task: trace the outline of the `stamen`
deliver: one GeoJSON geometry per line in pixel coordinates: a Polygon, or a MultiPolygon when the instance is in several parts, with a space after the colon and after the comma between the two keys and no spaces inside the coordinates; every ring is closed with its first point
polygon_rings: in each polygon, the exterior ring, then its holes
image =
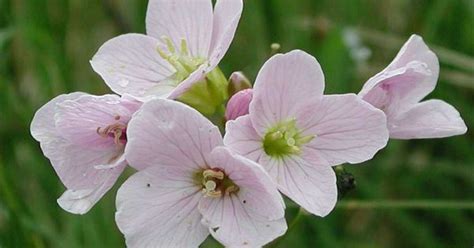
{"type": "Polygon", "coordinates": [[[181,40],[179,46],[179,52],[176,46],[170,38],[164,35],[161,39],[165,46],[167,51],[165,51],[163,46],[159,44],[156,49],[159,55],[168,62],[171,66],[175,68],[176,73],[166,80],[170,81],[174,81],[174,84],[178,84],[188,77],[191,73],[198,69],[200,66],[206,62],[206,59],[197,57],[192,57],[189,50],[186,40],[184,39],[181,40]]]}
{"type": "MultiPolygon", "coordinates": [[[[124,146],[126,142],[126,138],[125,131],[127,127],[125,124],[119,123],[115,123],[104,128],[100,127],[99,126],[96,130],[97,134],[103,138],[107,138],[112,137],[114,141],[114,144],[118,146],[118,147],[122,147],[124,146]]],[[[114,120],[120,119],[120,116],[116,116],[114,120]]]]}
{"type": "Polygon", "coordinates": [[[203,173],[204,179],[211,178],[215,178],[221,180],[225,179],[224,178],[224,173],[221,171],[209,170],[205,170],[203,173]]]}
{"type": "Polygon", "coordinates": [[[162,36],[162,40],[165,41],[165,42],[167,46],[168,51],[172,54],[176,53],[174,45],[172,41],[169,37],[165,36],[162,36]]]}
{"type": "Polygon", "coordinates": [[[239,187],[233,183],[233,181],[225,175],[223,171],[211,169],[207,169],[202,172],[202,184],[203,188],[202,191],[206,197],[212,197],[217,198],[223,196],[223,194],[226,196],[239,191],[239,187]]]}
{"type": "Polygon", "coordinates": [[[186,56],[189,55],[189,51],[187,45],[186,40],[182,39],[181,42],[181,54],[186,56]]]}

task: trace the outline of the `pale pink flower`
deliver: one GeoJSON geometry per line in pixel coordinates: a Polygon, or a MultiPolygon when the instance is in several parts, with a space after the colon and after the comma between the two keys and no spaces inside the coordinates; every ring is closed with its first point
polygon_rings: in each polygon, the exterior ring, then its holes
{"type": "Polygon", "coordinates": [[[253,94],[253,90],[251,89],[247,89],[240,91],[233,95],[227,104],[226,109],[225,116],[226,120],[234,120],[241,116],[246,115],[249,113],[249,106],[252,99],[253,94]]]}
{"type": "Polygon", "coordinates": [[[324,85],[324,75],[316,59],[303,51],[296,50],[289,53],[276,55],[266,62],[258,74],[254,88],[254,96],[250,106],[249,115],[240,117],[234,121],[227,122],[224,143],[239,153],[261,164],[277,183],[281,192],[289,197],[308,211],[316,215],[325,216],[335,207],[337,197],[336,176],[331,166],[346,163],[358,163],[371,159],[377,151],[386,145],[388,138],[385,116],[383,112],[373,107],[353,94],[339,95],[323,95],[324,85]]]}
{"type": "Polygon", "coordinates": [[[110,40],[103,45],[91,61],[94,70],[101,75],[109,87],[118,94],[123,94],[127,93],[136,97],[143,98],[154,96],[168,97],[174,100],[216,67],[227,51],[233,39],[242,11],[242,0],[218,0],[214,9],[211,0],[149,0],[146,22],[147,35],[137,34],[128,34],[119,36],[110,40]]]}
{"type": "Polygon", "coordinates": [[[53,167],[67,190],[58,200],[59,205],[67,211],[77,214],[84,214],[110,189],[126,166],[126,162],[123,153],[127,139],[126,132],[128,122],[141,103],[114,95],[96,96],[80,93],[73,93],[56,97],[37,111],[31,124],[31,134],[40,144],[44,154],[51,162],[53,167]]]}
{"type": "Polygon", "coordinates": [[[391,138],[400,139],[427,138],[438,138],[458,135],[466,133],[467,128],[458,111],[446,102],[439,100],[430,100],[419,102],[425,97],[434,90],[439,74],[439,63],[436,56],[423,41],[422,38],[416,35],[412,35],[389,66],[366,82],[359,94],[363,99],[386,113],[387,117],[387,123],[391,138]]]}
{"type": "Polygon", "coordinates": [[[125,153],[130,165],[140,170],[124,183],[118,192],[116,219],[119,229],[124,233],[128,247],[197,247],[210,233],[217,240],[228,247],[256,247],[264,245],[284,233],[287,227],[284,217],[284,206],[282,198],[271,179],[261,166],[248,159],[232,153],[222,145],[222,139],[219,129],[195,110],[181,103],[162,99],[156,99],[145,103],[129,124],[129,138],[125,153]]]}

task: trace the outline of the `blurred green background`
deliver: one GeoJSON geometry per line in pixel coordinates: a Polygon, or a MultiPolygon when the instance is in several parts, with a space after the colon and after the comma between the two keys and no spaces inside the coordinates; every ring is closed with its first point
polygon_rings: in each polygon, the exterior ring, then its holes
{"type": "MultiPolygon", "coordinates": [[[[114,202],[115,188],[85,216],[70,215],[59,208],[56,201],[64,189],[38,145],[29,135],[29,124],[35,111],[56,95],[74,91],[82,91],[94,94],[103,94],[111,92],[90,67],[89,61],[102,43],[119,34],[130,32],[143,33],[147,0],[0,0],[0,247],[124,247],[124,241],[114,222],[114,202]]],[[[235,39],[221,66],[227,75],[236,70],[242,70],[253,80],[263,62],[271,55],[270,43],[281,43],[281,52],[298,48],[305,50],[316,56],[325,71],[327,93],[358,92],[365,81],[389,63],[403,43],[413,33],[420,34],[439,56],[441,64],[441,74],[437,89],[428,97],[442,99],[454,105],[460,112],[469,128],[474,126],[474,1],[470,0],[337,0],[245,0],[245,10],[235,39]]],[[[327,217],[304,216],[279,244],[279,247],[473,247],[474,240],[474,133],[470,130],[467,135],[443,139],[404,141],[393,141],[371,161],[361,166],[345,166],[357,179],[357,188],[344,197],[333,212],[327,217]]],[[[287,218],[292,219],[297,210],[290,207],[287,218]]],[[[209,239],[203,247],[216,247],[216,243],[209,239]]]]}

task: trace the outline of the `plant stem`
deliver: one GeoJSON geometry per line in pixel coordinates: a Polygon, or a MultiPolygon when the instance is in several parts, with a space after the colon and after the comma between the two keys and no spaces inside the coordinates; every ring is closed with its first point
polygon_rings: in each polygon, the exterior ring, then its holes
{"type": "Polygon", "coordinates": [[[297,214],[293,219],[290,224],[287,231],[284,236],[282,236],[275,240],[271,243],[268,245],[264,247],[268,248],[277,248],[285,238],[286,237],[290,234],[295,227],[302,218],[304,215],[304,210],[301,208],[299,208],[299,210],[297,214]]]}
{"type": "Polygon", "coordinates": [[[347,201],[340,201],[336,207],[338,208],[357,209],[445,209],[468,210],[474,210],[474,201],[448,201],[426,200],[392,200],[370,201],[365,201],[349,200],[347,201]]]}

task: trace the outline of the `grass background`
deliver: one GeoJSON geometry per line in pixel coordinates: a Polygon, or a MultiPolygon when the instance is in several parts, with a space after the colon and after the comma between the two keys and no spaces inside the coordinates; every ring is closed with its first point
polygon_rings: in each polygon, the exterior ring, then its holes
{"type": "MultiPolygon", "coordinates": [[[[74,91],[82,91],[94,94],[103,94],[111,92],[90,67],[88,62],[102,43],[119,34],[130,32],[143,33],[147,0],[0,0],[0,247],[124,247],[124,241],[113,220],[115,188],[85,216],[70,215],[59,208],[56,201],[64,189],[38,145],[29,135],[29,124],[35,111],[56,95],[74,91]]],[[[474,127],[474,0],[384,0],[245,0],[245,10],[235,39],[221,66],[227,75],[236,70],[243,70],[252,80],[271,52],[270,43],[279,42],[284,52],[297,48],[305,50],[317,57],[325,71],[327,93],[358,92],[365,81],[389,63],[403,43],[413,33],[420,34],[440,57],[441,73],[437,89],[428,97],[442,99],[451,103],[458,109],[469,127],[474,127]],[[351,37],[360,37],[360,43],[349,42],[351,37]],[[356,54],[371,55],[358,60],[356,54]]],[[[357,188],[341,200],[335,210],[325,219],[305,215],[280,243],[280,247],[472,247],[474,243],[474,133],[468,130],[467,135],[443,139],[403,141],[393,141],[372,160],[359,166],[345,166],[357,179],[357,188]]],[[[216,247],[216,243],[209,239],[203,247],[216,247]]],[[[290,208],[287,217],[292,219],[297,209],[290,208]]]]}

